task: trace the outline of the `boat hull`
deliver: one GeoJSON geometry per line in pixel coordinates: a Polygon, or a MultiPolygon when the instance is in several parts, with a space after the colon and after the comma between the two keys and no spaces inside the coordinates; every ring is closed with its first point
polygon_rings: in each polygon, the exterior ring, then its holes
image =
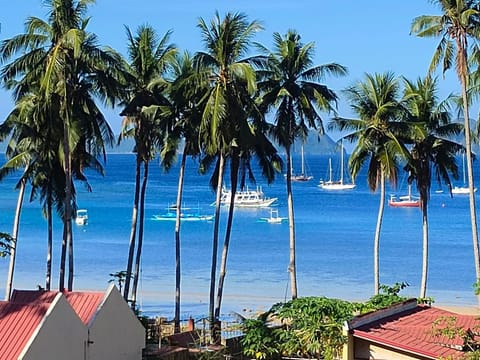
{"type": "Polygon", "coordinates": [[[397,201],[393,200],[394,201],[391,200],[387,203],[392,207],[419,207],[420,205],[420,201],[418,200],[401,200],[397,201]]]}
{"type": "Polygon", "coordinates": [[[321,189],[326,190],[331,190],[335,191],[342,190],[351,190],[355,188],[356,186],[357,185],[353,184],[335,183],[333,182],[323,182],[325,183],[321,183],[318,185],[321,189]]]}
{"type": "MultiPolygon", "coordinates": [[[[256,190],[250,190],[240,191],[236,192],[234,206],[238,207],[247,208],[251,208],[268,207],[272,205],[278,198],[271,198],[265,197],[261,189],[257,188],[256,190]]],[[[229,205],[231,200],[231,191],[223,189],[222,191],[221,202],[222,205],[229,205]]]]}

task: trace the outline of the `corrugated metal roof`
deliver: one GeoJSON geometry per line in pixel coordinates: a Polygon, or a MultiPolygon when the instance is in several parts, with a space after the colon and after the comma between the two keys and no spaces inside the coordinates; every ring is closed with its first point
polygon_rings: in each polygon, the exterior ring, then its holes
{"type": "Polygon", "coordinates": [[[443,318],[456,319],[453,326],[467,330],[469,329],[476,333],[480,326],[480,320],[475,316],[458,314],[437,308],[425,306],[417,306],[417,307],[365,324],[352,330],[355,337],[369,340],[373,342],[427,357],[434,359],[450,357],[453,358],[458,358],[465,354],[461,350],[464,341],[460,337],[450,338],[440,335],[434,334],[433,329],[434,322],[443,318]]]}
{"type": "Polygon", "coordinates": [[[44,317],[48,309],[50,304],[45,303],[25,304],[6,302],[0,302],[0,360],[8,360],[17,359],[23,349],[44,317]]]}
{"type": "MultiPolygon", "coordinates": [[[[102,292],[81,292],[76,291],[72,292],[63,292],[67,300],[84,324],[88,325],[96,313],[104,298],[105,294],[102,292]]],[[[53,301],[58,292],[59,291],[29,290],[14,290],[11,298],[11,302],[28,304],[33,303],[49,303],[53,301]]]]}

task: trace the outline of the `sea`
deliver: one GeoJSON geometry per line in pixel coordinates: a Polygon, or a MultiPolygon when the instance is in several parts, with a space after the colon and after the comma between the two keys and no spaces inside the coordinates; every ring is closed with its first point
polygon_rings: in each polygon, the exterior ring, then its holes
{"type": "MultiPolygon", "coordinates": [[[[305,155],[307,172],[314,178],[306,183],[292,183],[295,215],[298,296],[323,296],[354,301],[367,300],[373,293],[373,245],[380,195],[369,190],[365,172],[361,172],[356,180],[357,187],[351,191],[331,192],[318,188],[319,180],[327,179],[329,155],[305,155]]],[[[83,183],[76,183],[78,208],[88,209],[89,220],[86,226],[74,225],[74,290],[105,290],[114,279],[112,274],[126,269],[133,201],[135,156],[131,154],[109,154],[105,165],[105,177],[92,172],[87,172],[91,193],[83,183]]],[[[270,216],[270,208],[247,209],[237,208],[235,212],[228,261],[222,313],[266,310],[275,303],[289,300],[290,294],[288,266],[289,260],[289,226],[287,220],[277,225],[260,220],[270,216]]],[[[473,288],[475,276],[468,196],[450,195],[433,184],[429,206],[429,271],[427,294],[436,304],[468,306],[477,304],[473,288]]],[[[152,161],[150,168],[145,208],[145,228],[138,296],[140,312],[173,318],[175,286],[175,250],[174,221],[156,221],[154,216],[167,213],[170,205],[176,201],[179,165],[166,172],[161,169],[158,161],[152,161]]],[[[422,236],[421,213],[418,208],[391,208],[386,204],[380,240],[380,283],[388,286],[402,281],[409,284],[400,295],[418,297],[422,263],[422,236]]],[[[214,221],[188,221],[181,225],[182,317],[200,317],[208,313],[208,305],[214,221]]],[[[27,189],[20,225],[14,283],[14,289],[34,289],[45,284],[47,226],[38,199],[30,200],[30,189],[27,189]]],[[[213,215],[215,195],[209,184],[211,174],[200,175],[197,160],[189,159],[186,170],[183,206],[207,215],[213,215]]],[[[11,233],[18,192],[14,189],[20,172],[0,181],[0,232],[11,233]]],[[[287,217],[286,182],[283,174],[278,174],[273,184],[267,184],[255,167],[256,184],[248,184],[250,190],[260,186],[267,196],[278,198],[274,205],[281,217],[287,217]]],[[[58,287],[58,271],[62,232],[61,220],[57,217],[54,222],[53,288],[58,287]]],[[[8,267],[8,258],[0,259],[0,294],[3,298],[8,267]]],[[[406,177],[400,176],[397,188],[387,188],[387,194],[405,195],[407,186],[406,177]]],[[[226,207],[221,210],[219,259],[221,255],[227,211],[226,207]]],[[[477,184],[480,179],[480,166],[476,163],[477,184]]],[[[332,163],[338,166],[340,158],[333,156],[332,163]]],[[[300,154],[294,157],[294,164],[300,164],[300,154]]]]}

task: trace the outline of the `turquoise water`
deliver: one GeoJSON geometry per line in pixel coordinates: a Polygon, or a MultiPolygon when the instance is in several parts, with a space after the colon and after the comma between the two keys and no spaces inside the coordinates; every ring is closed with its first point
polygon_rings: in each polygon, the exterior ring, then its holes
{"type": "MultiPolygon", "coordinates": [[[[358,176],[356,190],[337,193],[323,191],[317,185],[321,178],[326,178],[329,157],[307,155],[308,169],[315,178],[308,183],[293,183],[296,224],[298,287],[300,296],[319,295],[355,300],[367,299],[373,291],[373,240],[378,208],[379,195],[368,191],[364,174],[358,176]]],[[[75,266],[75,288],[104,290],[108,285],[109,274],[126,269],[134,183],[134,156],[129,154],[109,154],[105,178],[92,174],[88,176],[94,192],[88,193],[81,183],[77,185],[78,206],[89,210],[88,226],[74,226],[75,266]]],[[[288,223],[274,224],[258,221],[270,214],[269,209],[237,209],[235,215],[227,273],[223,311],[267,307],[288,297],[288,223]]],[[[468,201],[468,197],[432,193],[429,210],[430,228],[430,263],[427,296],[432,296],[437,304],[472,305],[476,303],[472,285],[475,279],[468,201]]],[[[153,215],[167,213],[166,207],[176,200],[178,167],[173,168],[170,173],[163,173],[157,163],[152,163],[147,192],[145,234],[139,300],[144,312],[159,312],[166,316],[173,315],[174,283],[174,221],[153,221],[153,215]]],[[[382,230],[380,250],[381,284],[390,284],[402,281],[410,283],[403,295],[418,296],[421,273],[422,232],[420,211],[416,209],[386,208],[382,230]]],[[[207,313],[213,222],[194,221],[182,224],[182,310],[185,316],[207,313]]],[[[22,213],[15,280],[15,288],[33,288],[44,283],[46,247],[46,225],[37,202],[29,203],[27,198],[22,213]]],[[[214,193],[209,187],[209,177],[198,175],[195,162],[190,161],[187,168],[184,199],[185,206],[199,207],[202,214],[213,214],[214,193]]],[[[14,190],[15,178],[9,178],[0,184],[0,231],[11,232],[17,194],[14,190]]],[[[280,175],[274,184],[268,185],[258,176],[257,181],[268,197],[278,197],[279,216],[287,216],[284,176],[280,175]]],[[[58,275],[58,262],[62,230],[60,220],[55,220],[53,274],[58,275]]],[[[8,261],[0,258],[0,291],[3,295],[8,261]]],[[[226,209],[222,213],[222,230],[225,223],[226,209]]],[[[53,286],[59,282],[54,276],[53,286]]]]}

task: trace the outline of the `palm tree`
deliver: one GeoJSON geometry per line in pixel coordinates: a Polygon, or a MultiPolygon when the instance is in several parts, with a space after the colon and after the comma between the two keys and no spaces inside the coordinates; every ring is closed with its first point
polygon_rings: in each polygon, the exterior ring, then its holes
{"type": "Polygon", "coordinates": [[[157,111],[157,117],[164,117],[168,124],[166,128],[170,129],[161,154],[163,168],[169,170],[183,138],[184,142],[180,164],[177,192],[176,209],[175,236],[175,294],[174,333],[180,332],[181,285],[181,242],[180,237],[182,202],[186,161],[188,156],[196,157],[200,155],[201,151],[198,132],[201,120],[201,102],[205,89],[199,84],[195,83],[195,71],[192,57],[188,52],[184,52],[181,56],[177,56],[172,64],[173,78],[167,91],[168,105],[164,106],[152,106],[145,109],[146,112],[157,111]]]}
{"type": "Polygon", "coordinates": [[[428,204],[432,178],[440,184],[444,182],[451,192],[451,183],[449,174],[453,174],[454,178],[458,178],[458,170],[455,160],[456,153],[463,148],[460,144],[450,140],[453,135],[458,135],[464,128],[458,124],[451,123],[449,109],[450,97],[439,103],[437,95],[437,80],[428,77],[424,79],[418,79],[414,82],[404,79],[404,102],[409,112],[409,121],[413,128],[412,135],[411,162],[407,164],[406,169],[410,175],[409,182],[414,181],[419,192],[422,215],[423,252],[422,269],[422,277],[420,291],[420,298],[426,298],[428,271],[428,246],[429,242],[428,225],[428,204]]]}
{"type": "Polygon", "coordinates": [[[354,180],[362,167],[367,165],[368,171],[367,179],[369,187],[374,192],[380,187],[380,200],[374,240],[374,295],[378,294],[380,285],[379,280],[379,242],[385,202],[385,178],[395,187],[398,175],[398,164],[399,158],[408,159],[408,151],[403,143],[399,141],[399,134],[405,134],[407,129],[406,124],[398,122],[402,114],[402,107],[399,101],[399,83],[392,73],[371,75],[367,74],[364,81],[347,88],[344,92],[354,113],[358,116],[358,119],[349,119],[338,117],[334,118],[331,127],[336,128],[342,131],[346,130],[351,131],[345,138],[351,141],[356,141],[356,145],[349,159],[349,168],[354,180]]]}
{"type": "Polygon", "coordinates": [[[155,31],[150,25],[143,25],[138,28],[134,36],[127,26],[129,65],[129,74],[127,87],[129,92],[125,107],[120,115],[125,116],[122,128],[121,138],[128,137],[133,137],[135,141],[136,164],[135,171],[135,189],[131,231],[124,289],[124,299],[128,300],[130,289],[130,277],[134,281],[131,300],[133,308],[135,305],[143,237],[144,200],[148,175],[149,162],[154,158],[158,144],[162,142],[162,135],[157,126],[155,116],[141,111],[144,107],[167,104],[163,94],[166,87],[163,77],[176,52],[175,46],[168,44],[171,32],[168,32],[159,40],[155,31]],[[132,272],[135,248],[137,248],[135,267],[133,277],[132,272]],[[140,216],[138,235],[138,243],[136,247],[136,240],[138,216],[140,216]],[[140,182],[142,163],[144,169],[142,186],[140,182]]]}
{"type": "Polygon", "coordinates": [[[423,15],[414,19],[411,28],[411,32],[420,37],[431,37],[440,38],[440,41],[434,52],[429,69],[430,75],[441,64],[443,74],[455,64],[458,79],[460,83],[463,105],[465,148],[467,169],[472,236],[476,274],[476,282],[480,284],[480,257],[475,199],[474,192],[474,183],[469,112],[469,101],[467,91],[470,84],[469,77],[469,66],[468,62],[469,54],[479,52],[478,43],[480,36],[480,3],[476,0],[431,0],[440,7],[442,15],[423,15]]]}
{"type": "Polygon", "coordinates": [[[242,151],[254,142],[254,126],[249,122],[254,106],[254,96],[256,89],[256,76],[255,71],[251,63],[255,59],[244,59],[255,33],[262,29],[261,25],[256,21],[249,22],[245,14],[237,13],[228,13],[222,19],[217,11],[209,25],[201,18],[198,24],[207,51],[197,53],[194,59],[199,78],[210,85],[205,97],[205,103],[200,130],[201,143],[205,150],[207,158],[218,157],[211,183],[216,190],[216,204],[212,248],[212,259],[210,285],[210,294],[209,317],[212,328],[218,317],[215,313],[219,314],[221,303],[223,286],[235,201],[231,201],[228,215],[217,298],[217,304],[215,309],[215,289],[217,265],[218,235],[220,216],[220,198],[226,160],[231,160],[231,170],[230,174],[232,199],[234,199],[237,186],[238,170],[242,151]]]}
{"type": "Polygon", "coordinates": [[[300,35],[291,29],[284,37],[278,33],[274,33],[274,52],[269,52],[264,48],[268,55],[268,65],[259,86],[262,96],[262,109],[266,112],[272,108],[275,109],[275,123],[270,132],[274,139],[284,148],[286,153],[288,215],[289,223],[290,260],[288,269],[290,274],[291,294],[293,300],[297,297],[296,260],[296,248],[293,195],[291,185],[291,149],[296,139],[300,138],[304,140],[307,136],[310,128],[318,129],[319,134],[323,133],[322,118],[319,111],[333,111],[337,100],[337,95],[329,88],[319,82],[327,75],[341,76],[347,73],[346,68],[336,63],[320,65],[313,65],[314,43],[302,44],[300,35]]]}
{"type": "Polygon", "coordinates": [[[104,143],[113,141],[113,134],[93,98],[98,97],[111,105],[122,87],[117,86],[116,76],[121,68],[119,64],[119,56],[111,50],[103,50],[97,44],[96,36],[86,31],[88,20],[84,17],[91,0],[50,0],[44,3],[49,8],[48,21],[33,17],[26,20],[26,32],[4,41],[0,47],[0,51],[3,61],[15,58],[2,69],[2,79],[9,89],[13,89],[17,100],[30,93],[34,93],[43,99],[47,118],[43,119],[46,126],[52,125],[48,118],[62,119],[63,140],[58,142],[57,155],[63,164],[65,179],[64,216],[64,233],[60,265],[59,288],[64,290],[66,250],[68,246],[69,262],[68,290],[73,288],[73,245],[71,221],[75,207],[73,180],[75,171],[80,179],[84,178],[82,170],[86,163],[85,158],[87,152],[95,156],[101,153],[105,156],[104,143]]]}

